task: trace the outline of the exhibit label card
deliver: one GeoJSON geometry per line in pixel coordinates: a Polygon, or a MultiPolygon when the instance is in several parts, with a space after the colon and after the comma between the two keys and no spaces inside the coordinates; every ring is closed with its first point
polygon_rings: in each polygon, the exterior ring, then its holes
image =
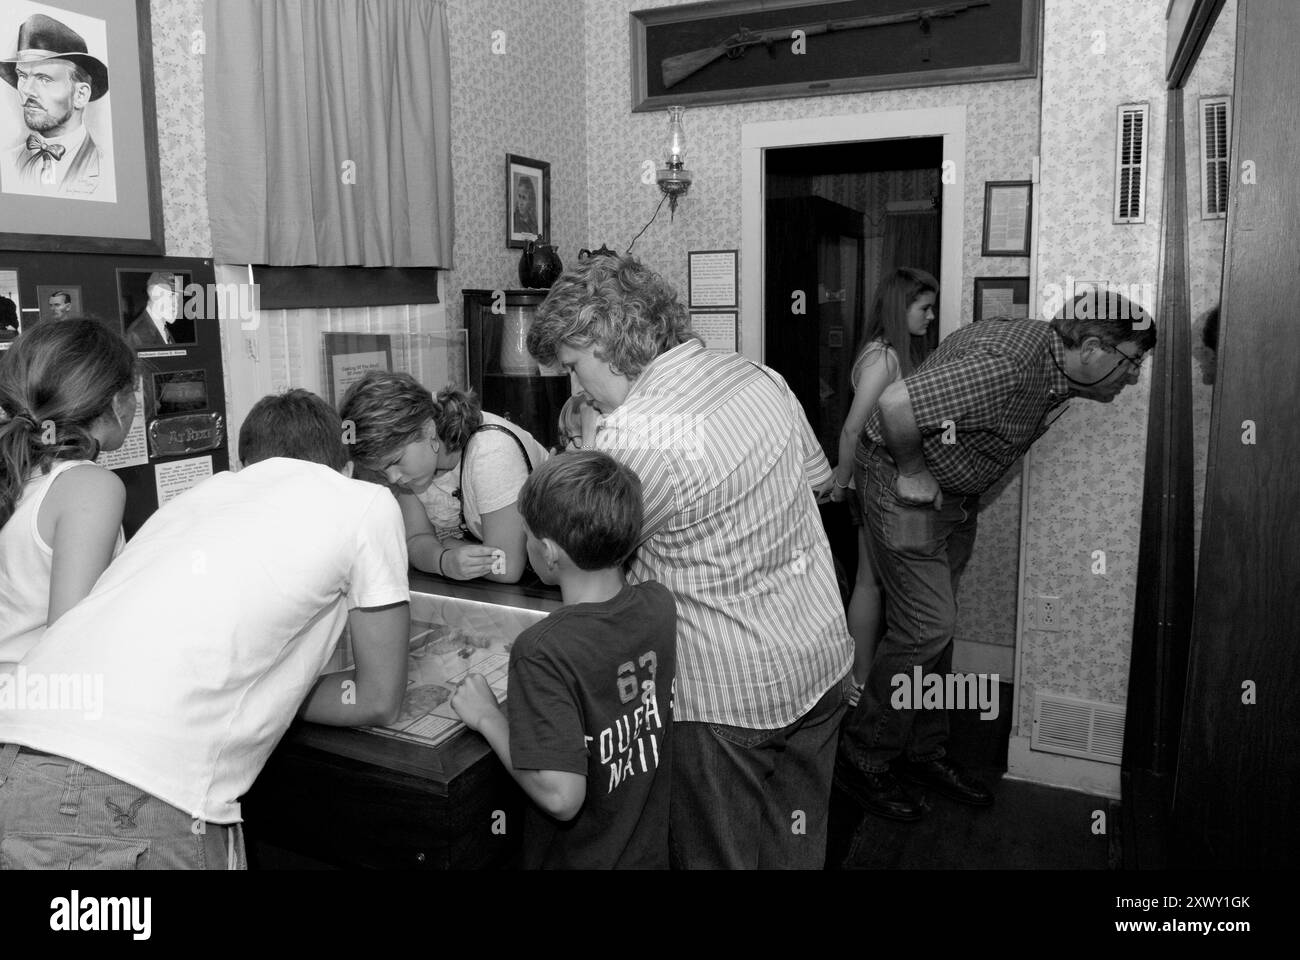
{"type": "Polygon", "coordinates": [[[148,464],[148,456],[146,440],[145,409],[142,381],[137,383],[136,392],[136,415],[129,432],[122,447],[114,451],[102,452],[96,462],[107,469],[115,470],[148,464]]]}
{"type": "Polygon", "coordinates": [[[155,466],[155,475],[158,505],[161,507],[187,490],[197,485],[205,479],[213,475],[213,458],[209,455],[186,460],[160,463],[155,466]]]}

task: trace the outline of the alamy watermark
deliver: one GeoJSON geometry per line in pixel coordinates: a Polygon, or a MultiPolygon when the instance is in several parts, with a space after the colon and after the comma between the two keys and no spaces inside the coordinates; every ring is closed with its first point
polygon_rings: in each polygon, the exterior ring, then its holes
{"type": "Polygon", "coordinates": [[[911,675],[900,673],[892,675],[890,705],[897,710],[926,709],[980,709],[980,719],[996,719],[999,713],[999,674],[925,674],[919,665],[914,667],[911,675]]]}
{"type": "Polygon", "coordinates": [[[20,663],[13,672],[0,673],[0,711],[40,710],[81,712],[87,720],[99,720],[103,714],[103,696],[104,678],[102,674],[50,673],[30,671],[20,663]]]}

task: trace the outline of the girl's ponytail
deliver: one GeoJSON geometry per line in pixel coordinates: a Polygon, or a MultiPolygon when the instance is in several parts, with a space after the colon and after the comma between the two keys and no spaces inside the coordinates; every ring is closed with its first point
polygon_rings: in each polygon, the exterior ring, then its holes
{"type": "Polygon", "coordinates": [[[136,367],[133,351],[120,336],[94,320],[50,321],[20,336],[0,359],[0,527],[10,519],[27,483],[36,474],[47,474],[56,461],[74,459],[94,460],[99,454],[99,444],[92,433],[93,424],[112,407],[115,396],[135,383],[136,367]]]}

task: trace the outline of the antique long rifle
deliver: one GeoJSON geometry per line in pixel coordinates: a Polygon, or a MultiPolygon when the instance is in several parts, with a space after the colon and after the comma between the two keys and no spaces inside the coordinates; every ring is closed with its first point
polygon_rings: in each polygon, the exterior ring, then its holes
{"type": "Polygon", "coordinates": [[[810,36],[917,21],[951,17],[968,9],[990,5],[989,0],[971,0],[967,2],[956,3],[887,15],[866,16],[755,31],[748,30],[742,26],[738,32],[717,45],[665,58],[661,65],[664,89],[670,88],[723,56],[733,60],[743,56],[749,47],[762,44],[771,48],[774,43],[792,39],[793,31],[800,30],[806,36],[810,36]]]}

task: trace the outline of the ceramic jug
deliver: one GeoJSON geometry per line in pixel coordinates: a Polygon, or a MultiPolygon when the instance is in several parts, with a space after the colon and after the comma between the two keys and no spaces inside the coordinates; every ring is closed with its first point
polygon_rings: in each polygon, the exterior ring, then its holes
{"type": "Polygon", "coordinates": [[[519,277],[522,286],[528,288],[550,288],[563,271],[563,266],[554,246],[549,244],[542,244],[529,240],[519,261],[519,277]]]}

